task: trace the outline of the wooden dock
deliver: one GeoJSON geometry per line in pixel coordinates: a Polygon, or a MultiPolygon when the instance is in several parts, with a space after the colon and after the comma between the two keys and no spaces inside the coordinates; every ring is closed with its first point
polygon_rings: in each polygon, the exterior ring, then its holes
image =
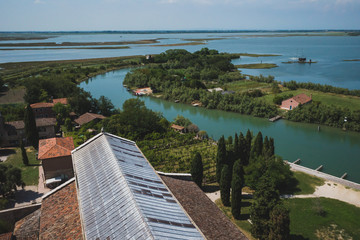
{"type": "Polygon", "coordinates": [[[316,171],[320,171],[323,167],[323,165],[320,165],[319,167],[314,170],[316,171]]]}
{"type": "Polygon", "coordinates": [[[300,163],[301,159],[300,158],[296,160],[292,163],[296,164],[300,163]]]}
{"type": "Polygon", "coordinates": [[[282,116],[278,115],[272,118],[269,118],[270,123],[271,122],[274,122],[282,118],[282,116]]]}

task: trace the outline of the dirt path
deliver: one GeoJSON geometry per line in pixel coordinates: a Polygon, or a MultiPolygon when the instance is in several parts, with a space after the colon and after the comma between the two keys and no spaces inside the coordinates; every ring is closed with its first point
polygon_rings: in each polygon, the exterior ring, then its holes
{"type": "MultiPolygon", "coordinates": [[[[313,198],[322,197],[335,199],[360,207],[360,191],[356,190],[353,189],[331,181],[326,181],[324,185],[316,187],[316,191],[312,194],[302,195],[283,195],[282,198],[313,198]]],[[[220,198],[220,191],[215,191],[217,192],[207,193],[205,194],[214,202],[218,199],[220,198]]],[[[242,194],[248,194],[246,193],[242,192],[244,193],[242,194]]]]}
{"type": "Polygon", "coordinates": [[[289,196],[287,197],[294,198],[310,198],[323,197],[335,199],[360,207],[360,191],[349,188],[346,187],[340,184],[332,182],[333,181],[326,181],[324,185],[316,187],[316,191],[312,194],[304,195],[295,195],[289,196]]]}

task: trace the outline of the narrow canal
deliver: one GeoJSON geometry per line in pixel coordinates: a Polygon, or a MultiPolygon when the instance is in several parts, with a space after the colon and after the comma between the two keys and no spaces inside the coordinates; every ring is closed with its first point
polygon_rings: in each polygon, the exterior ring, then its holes
{"type": "MultiPolygon", "coordinates": [[[[215,139],[217,139],[222,135],[228,136],[241,132],[245,133],[249,129],[255,133],[261,131],[264,136],[272,136],[275,140],[275,153],[292,162],[301,157],[301,165],[315,169],[321,165],[325,166],[322,171],[339,177],[348,172],[348,180],[360,183],[360,134],[352,132],[343,132],[342,130],[321,126],[320,132],[317,125],[310,124],[296,123],[283,120],[272,123],[267,120],[244,115],[216,110],[209,110],[202,108],[195,108],[189,105],[174,103],[150,97],[143,97],[142,99],[148,108],[161,113],[171,122],[178,114],[188,118],[215,139]]],[[[117,108],[121,108],[125,100],[133,97],[123,86],[123,80],[129,69],[123,69],[94,77],[87,82],[83,82],[80,86],[97,98],[103,95],[109,98],[117,108]]]]}

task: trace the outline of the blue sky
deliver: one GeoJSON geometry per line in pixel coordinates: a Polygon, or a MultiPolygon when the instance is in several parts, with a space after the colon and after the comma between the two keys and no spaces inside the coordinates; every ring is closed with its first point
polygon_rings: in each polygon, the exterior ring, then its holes
{"type": "Polygon", "coordinates": [[[201,29],[234,30],[247,30],[310,29],[360,29],[360,0],[0,0],[0,31],[75,31],[98,30],[197,30],[201,29]]]}

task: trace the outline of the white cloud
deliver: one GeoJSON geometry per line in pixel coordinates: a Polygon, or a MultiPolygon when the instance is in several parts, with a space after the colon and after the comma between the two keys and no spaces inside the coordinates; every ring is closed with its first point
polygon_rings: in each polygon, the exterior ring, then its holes
{"type": "Polygon", "coordinates": [[[41,4],[46,3],[44,1],[40,0],[34,0],[34,4],[41,4]]]}

